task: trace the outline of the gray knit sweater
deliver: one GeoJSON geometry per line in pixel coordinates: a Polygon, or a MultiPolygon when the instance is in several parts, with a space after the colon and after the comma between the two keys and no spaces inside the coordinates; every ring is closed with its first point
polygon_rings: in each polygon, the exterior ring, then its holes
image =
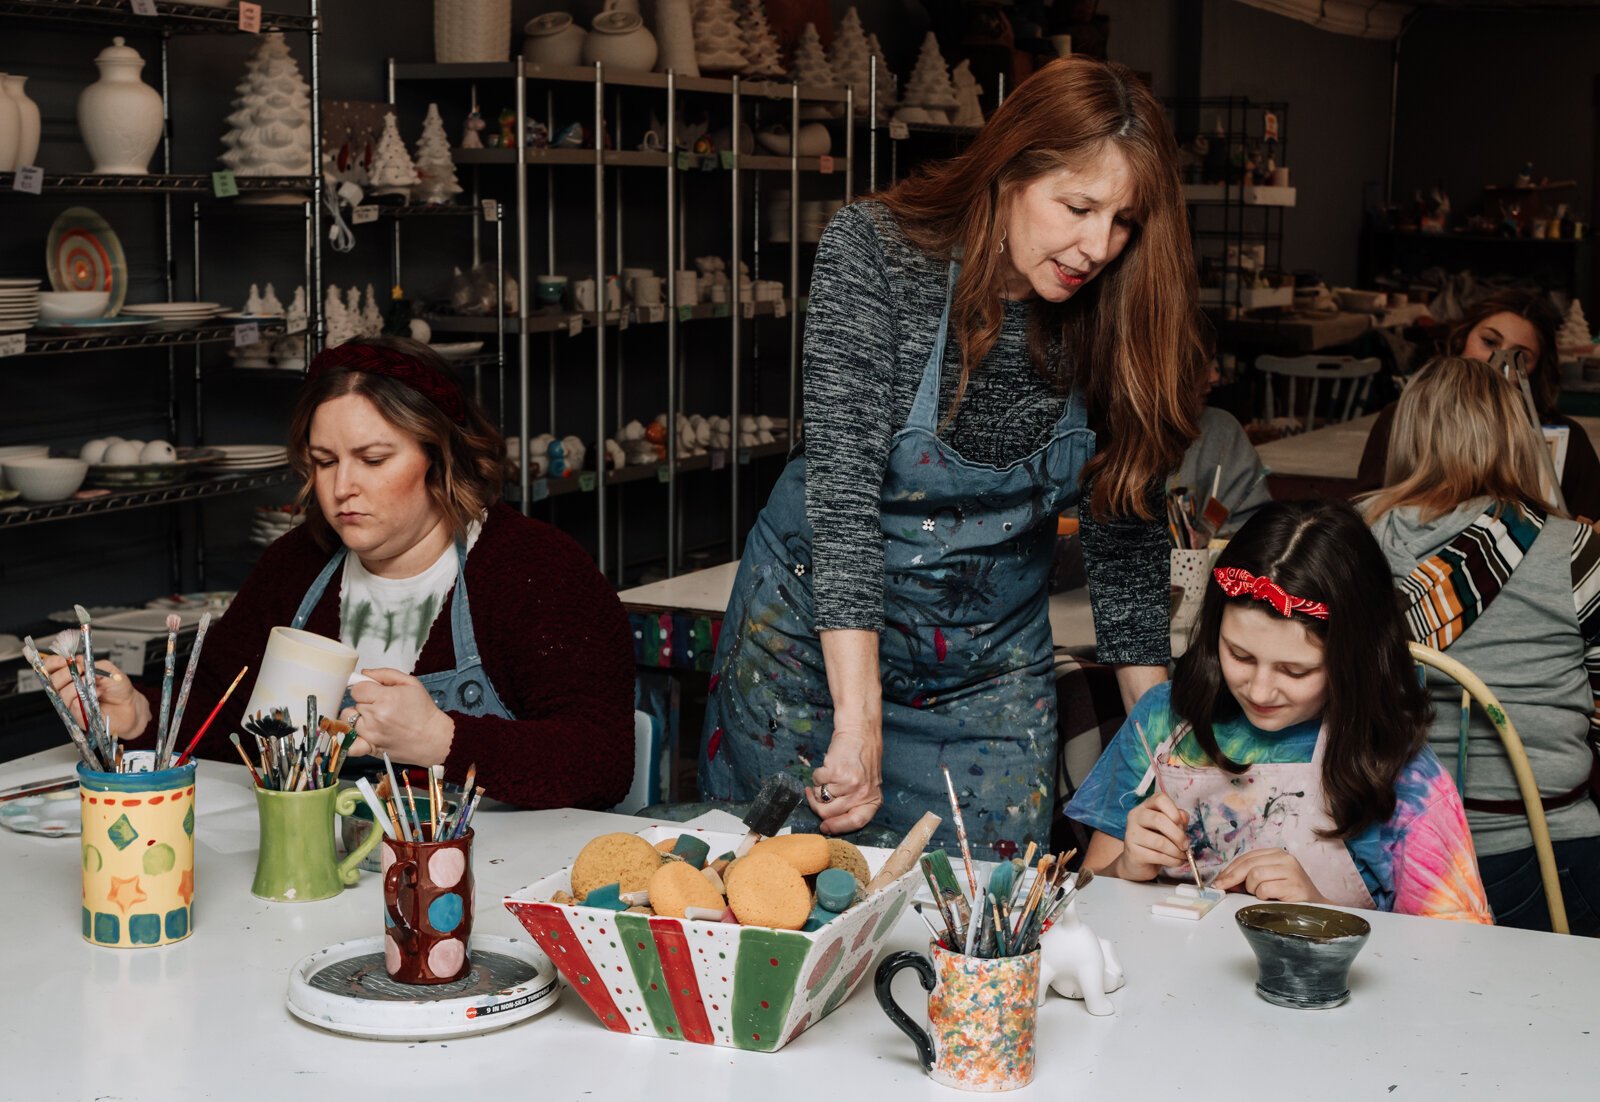
{"type": "MultiPolygon", "coordinates": [[[[813,274],[803,353],[807,516],[813,531],[814,587],[818,629],[880,629],[883,622],[883,553],[879,502],[891,438],[907,421],[925,365],[932,352],[945,295],[947,265],[910,244],[882,203],[867,201],[848,206],[833,218],[822,236],[813,274]]],[[[1095,523],[1083,509],[1082,534],[1100,661],[1122,664],[1165,664],[1169,657],[1169,543],[1161,520],[1095,523]]],[[[940,435],[969,461],[1007,466],[1043,445],[1061,415],[1066,399],[1034,371],[1027,351],[1028,303],[1007,301],[1000,338],[973,376],[954,420],[940,435]]],[[[940,419],[948,412],[960,372],[959,343],[948,339],[941,373],[940,419]]]]}

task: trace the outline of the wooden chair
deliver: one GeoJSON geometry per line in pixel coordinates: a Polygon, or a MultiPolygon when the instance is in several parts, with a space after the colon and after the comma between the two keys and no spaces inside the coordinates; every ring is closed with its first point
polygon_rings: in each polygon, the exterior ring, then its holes
{"type": "Polygon", "coordinates": [[[1363,413],[1373,377],[1381,369],[1381,361],[1375,357],[1361,358],[1346,356],[1309,356],[1287,357],[1264,354],[1256,358],[1255,365],[1265,376],[1265,411],[1268,421],[1276,417],[1273,377],[1279,374],[1287,379],[1287,415],[1293,415],[1296,405],[1296,379],[1310,379],[1310,395],[1307,407],[1305,428],[1308,432],[1314,429],[1319,387],[1324,382],[1331,382],[1335,403],[1338,403],[1341,384],[1344,392],[1342,413],[1337,420],[1348,421],[1358,407],[1363,413]]]}
{"type": "Polygon", "coordinates": [[[1451,678],[1462,687],[1456,780],[1459,788],[1463,786],[1467,749],[1470,703],[1476,700],[1497,732],[1510,762],[1528,818],[1553,931],[1562,935],[1570,932],[1546,818],[1537,785],[1522,742],[1514,726],[1495,696],[1481,680],[1461,663],[1439,651],[1414,642],[1408,645],[1414,660],[1451,678]]]}

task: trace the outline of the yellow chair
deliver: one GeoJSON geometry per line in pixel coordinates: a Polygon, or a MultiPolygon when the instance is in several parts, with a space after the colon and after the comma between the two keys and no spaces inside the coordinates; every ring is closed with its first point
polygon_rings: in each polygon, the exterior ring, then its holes
{"type": "Polygon", "coordinates": [[[1514,726],[1495,696],[1481,680],[1461,663],[1434,649],[1413,642],[1408,645],[1414,660],[1446,675],[1462,686],[1461,733],[1457,777],[1461,776],[1465,759],[1470,702],[1476,700],[1499,735],[1512,768],[1528,819],[1553,930],[1557,934],[1570,933],[1546,818],[1537,785],[1522,742],[1514,726]]]}

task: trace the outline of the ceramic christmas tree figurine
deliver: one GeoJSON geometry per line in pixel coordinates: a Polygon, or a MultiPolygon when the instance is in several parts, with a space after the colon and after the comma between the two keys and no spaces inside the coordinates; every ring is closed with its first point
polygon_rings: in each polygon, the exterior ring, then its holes
{"type": "Polygon", "coordinates": [[[326,323],[326,343],[328,347],[336,347],[358,336],[354,322],[346,308],[338,287],[330,284],[326,293],[324,307],[324,315],[326,323]]]}
{"type": "Polygon", "coordinates": [[[375,196],[390,195],[409,196],[413,186],[419,183],[420,179],[399,135],[395,114],[390,113],[385,116],[384,129],[375,152],[370,171],[372,191],[375,196]]]}
{"type": "Polygon", "coordinates": [[[370,282],[366,287],[364,302],[361,314],[361,332],[364,337],[376,337],[382,335],[385,323],[383,314],[380,310],[373,286],[370,282]]]}
{"type": "Polygon", "coordinates": [[[962,60],[952,72],[951,79],[957,103],[950,117],[951,124],[960,126],[981,127],[984,122],[980,99],[983,89],[978,85],[967,60],[962,60]]]}
{"type": "Polygon", "coordinates": [[[930,31],[926,36],[913,72],[901,93],[902,105],[922,107],[930,114],[930,121],[937,123],[948,122],[945,111],[956,106],[956,99],[947,68],[934,35],[930,31]]]}
{"type": "Polygon", "coordinates": [[[309,89],[280,32],[266,33],[246,64],[245,75],[237,87],[232,112],[226,119],[230,131],[223,138],[226,150],[219,160],[237,175],[262,176],[308,176],[313,172],[309,89]]]}
{"type": "Polygon", "coordinates": [[[1588,347],[1591,343],[1591,332],[1580,301],[1574,298],[1558,336],[1558,347],[1563,348],[1588,347]]]}
{"type": "Polygon", "coordinates": [[[853,89],[855,115],[862,116],[868,112],[871,51],[856,8],[851,6],[840,23],[828,54],[829,63],[836,81],[853,89]]]}
{"type": "Polygon", "coordinates": [[[261,316],[264,312],[262,305],[262,301],[257,284],[252,283],[244,304],[242,310],[244,314],[252,316],[261,316]]]}
{"type": "Polygon", "coordinates": [[[702,73],[742,73],[746,66],[744,39],[739,27],[733,0],[698,0],[694,13],[694,32],[697,64],[702,73]]]}
{"type": "Polygon", "coordinates": [[[273,284],[269,282],[266,286],[265,293],[260,296],[257,313],[265,316],[282,317],[285,312],[282,304],[275,292],[273,284]]]}
{"type": "Polygon", "coordinates": [[[446,204],[463,190],[458,181],[442,119],[436,104],[430,104],[424,120],[421,136],[417,145],[416,170],[421,182],[412,189],[412,197],[428,204],[446,204]]]}
{"type": "Polygon", "coordinates": [[[345,310],[351,332],[352,338],[359,338],[368,336],[366,325],[363,315],[360,288],[353,286],[346,291],[345,310]]]}
{"type": "Polygon", "coordinates": [[[767,19],[763,0],[745,0],[742,28],[746,62],[745,76],[760,79],[780,78],[786,75],[782,63],[779,45],[767,19]]]}
{"type": "Polygon", "coordinates": [[[887,60],[876,35],[872,33],[867,39],[870,56],[877,60],[877,96],[878,118],[880,122],[887,121],[898,102],[898,78],[888,66],[887,60]]]}
{"type": "MultiPolygon", "coordinates": [[[[792,76],[797,83],[807,86],[837,86],[837,80],[820,41],[820,37],[814,24],[807,22],[794,49],[792,76]]],[[[814,102],[801,105],[800,117],[813,119],[834,117],[834,113],[827,104],[814,102]]]]}

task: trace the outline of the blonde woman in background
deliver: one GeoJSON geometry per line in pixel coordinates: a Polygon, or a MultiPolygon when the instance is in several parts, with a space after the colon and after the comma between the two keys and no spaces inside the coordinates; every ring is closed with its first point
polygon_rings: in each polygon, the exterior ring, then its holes
{"type": "MultiPolygon", "coordinates": [[[[1424,367],[1397,403],[1385,487],[1363,501],[1368,521],[1390,563],[1414,639],[1449,654],[1475,672],[1504,704],[1527,748],[1549,824],[1573,933],[1600,934],[1600,811],[1591,797],[1596,705],[1600,702],[1600,536],[1552,508],[1540,450],[1545,446],[1528,422],[1519,391],[1482,361],[1443,356],[1424,367]]],[[[1436,713],[1429,742],[1458,780],[1490,904],[1499,924],[1539,930],[1551,929],[1524,809],[1501,741],[1482,713],[1472,714],[1465,764],[1458,761],[1458,687],[1430,671],[1436,713]]]]}

